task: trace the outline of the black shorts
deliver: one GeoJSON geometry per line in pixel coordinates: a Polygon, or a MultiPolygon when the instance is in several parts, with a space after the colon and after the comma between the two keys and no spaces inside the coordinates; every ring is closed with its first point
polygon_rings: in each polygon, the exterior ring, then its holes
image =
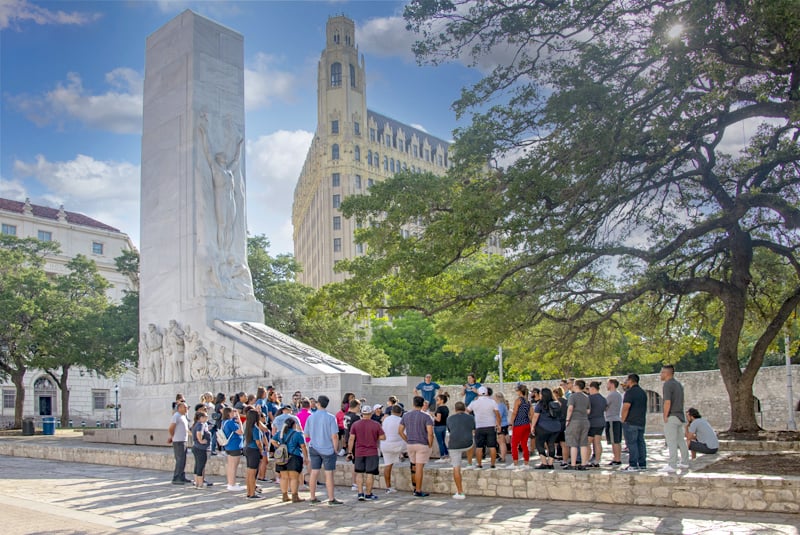
{"type": "Polygon", "coordinates": [[[261,457],[261,453],[258,448],[252,448],[248,447],[245,449],[246,465],[248,469],[258,469],[260,463],[261,457]]]}
{"type": "Polygon", "coordinates": [[[277,473],[286,472],[295,472],[300,473],[303,469],[303,457],[295,455],[290,455],[287,464],[283,465],[275,465],[275,470],[277,473]]]}
{"type": "Polygon", "coordinates": [[[497,448],[497,432],[495,427],[487,427],[483,428],[477,428],[475,431],[475,448],[481,448],[487,447],[490,448],[497,448]]]}
{"type": "Polygon", "coordinates": [[[508,428],[509,426],[505,425],[507,426],[501,426],[501,427],[500,431],[496,434],[501,435],[508,435],[508,428]]]}
{"type": "Polygon", "coordinates": [[[606,438],[608,444],[621,444],[622,440],[622,423],[616,421],[614,422],[606,422],[605,426],[605,430],[606,438]]]}
{"type": "Polygon", "coordinates": [[[598,436],[602,436],[604,431],[604,426],[598,426],[594,427],[590,426],[589,428],[588,435],[590,437],[598,436]]]}
{"type": "Polygon", "coordinates": [[[376,456],[355,457],[354,462],[354,469],[355,473],[363,473],[375,475],[379,475],[379,456],[375,455],[376,456]]]}
{"type": "Polygon", "coordinates": [[[228,456],[237,457],[242,456],[243,454],[242,450],[225,450],[225,452],[228,456]]]}

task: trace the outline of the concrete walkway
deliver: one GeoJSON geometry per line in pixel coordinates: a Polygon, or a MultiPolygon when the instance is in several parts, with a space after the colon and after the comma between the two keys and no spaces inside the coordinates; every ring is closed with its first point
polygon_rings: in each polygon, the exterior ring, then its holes
{"type": "Polygon", "coordinates": [[[97,534],[126,532],[146,534],[184,533],[247,534],[257,533],[372,534],[496,534],[508,535],[536,533],[568,534],[689,533],[719,534],[768,533],[800,535],[800,515],[609,505],[589,505],[581,503],[474,497],[459,502],[442,495],[420,499],[403,492],[387,496],[382,494],[378,502],[358,502],[349,488],[337,487],[337,497],[345,502],[345,506],[335,507],[281,503],[278,488],[265,483],[264,500],[247,502],[240,493],[228,493],[221,484],[202,491],[170,485],[161,471],[0,456],[0,501],[3,505],[3,534],[97,534]]]}

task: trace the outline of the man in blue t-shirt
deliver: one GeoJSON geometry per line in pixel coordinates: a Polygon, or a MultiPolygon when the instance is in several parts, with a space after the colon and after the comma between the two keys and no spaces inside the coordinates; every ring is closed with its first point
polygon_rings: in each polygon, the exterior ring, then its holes
{"type": "Polygon", "coordinates": [[[424,400],[428,402],[429,407],[435,407],[435,399],[440,386],[436,383],[431,381],[432,377],[429,373],[424,377],[424,382],[419,383],[416,387],[415,391],[415,395],[421,396],[424,400]]]}
{"type": "Polygon", "coordinates": [[[470,406],[468,405],[477,398],[478,394],[478,390],[482,385],[477,382],[474,374],[469,374],[467,377],[467,382],[463,388],[464,398],[464,402],[465,406],[470,406]]]}
{"type": "Polygon", "coordinates": [[[308,445],[311,468],[309,487],[310,494],[309,503],[313,504],[320,503],[316,496],[316,488],[318,475],[321,469],[325,468],[325,480],[328,497],[328,505],[333,506],[344,503],[334,497],[334,474],[336,467],[336,452],[338,448],[338,436],[339,430],[335,416],[326,411],[330,401],[327,396],[321,394],[318,398],[319,410],[311,414],[306,422],[304,433],[310,440],[308,445]]]}

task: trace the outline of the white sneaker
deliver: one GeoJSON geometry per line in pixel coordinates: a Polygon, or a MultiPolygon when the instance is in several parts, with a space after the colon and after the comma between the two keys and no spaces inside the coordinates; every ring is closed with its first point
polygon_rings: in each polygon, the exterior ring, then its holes
{"type": "Polygon", "coordinates": [[[392,487],[388,487],[385,491],[386,494],[392,494],[397,492],[397,490],[396,489],[392,487]]]}
{"type": "Polygon", "coordinates": [[[357,485],[355,484],[353,484],[351,488],[352,491],[357,491],[359,490],[357,485]]]}
{"type": "Polygon", "coordinates": [[[664,473],[674,473],[678,470],[668,465],[666,465],[661,468],[657,471],[664,473]]]}
{"type": "Polygon", "coordinates": [[[689,469],[690,467],[691,466],[687,463],[679,463],[678,465],[677,463],[677,468],[682,469],[689,469]]]}
{"type": "Polygon", "coordinates": [[[461,500],[465,499],[465,495],[462,493],[455,493],[452,497],[452,498],[457,500],[461,500]]]}
{"type": "Polygon", "coordinates": [[[246,487],[241,485],[227,485],[226,489],[229,491],[234,492],[242,491],[246,489],[246,487]]]}

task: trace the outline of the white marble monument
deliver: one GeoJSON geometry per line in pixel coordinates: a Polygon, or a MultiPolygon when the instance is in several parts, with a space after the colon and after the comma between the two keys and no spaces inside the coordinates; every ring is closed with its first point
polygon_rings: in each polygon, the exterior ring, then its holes
{"type": "Polygon", "coordinates": [[[330,395],[335,400],[344,390],[354,390],[370,380],[368,374],[263,325],[263,306],[255,300],[246,252],[246,200],[243,52],[243,36],[190,11],[185,11],[148,37],[146,47],[141,178],[140,360],[138,386],[122,391],[122,427],[152,429],[166,424],[176,392],[184,393],[194,403],[204,391],[232,393],[241,390],[253,392],[258,384],[272,384],[285,390],[305,388],[309,393],[330,395]]]}

